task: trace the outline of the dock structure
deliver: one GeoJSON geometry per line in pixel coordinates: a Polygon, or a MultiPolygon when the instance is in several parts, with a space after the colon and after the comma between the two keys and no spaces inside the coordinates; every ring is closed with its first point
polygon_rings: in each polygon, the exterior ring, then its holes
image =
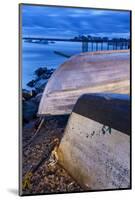
{"type": "Polygon", "coordinates": [[[95,92],[98,93],[100,92],[126,94],[130,94],[130,54],[129,50],[118,50],[116,51],[102,51],[82,53],[71,57],[58,68],[54,72],[48,82],[43,93],[41,101],[39,107],[38,111],[38,115],[57,115],[70,114],[77,100],[82,94],[95,92]]]}
{"type": "Polygon", "coordinates": [[[45,44],[50,41],[51,42],[81,42],[82,44],[82,52],[88,52],[89,50],[89,44],[91,45],[90,47],[91,51],[100,51],[104,49],[103,47],[105,43],[106,45],[106,50],[108,50],[129,49],[130,47],[130,41],[131,40],[122,38],[118,39],[114,39],[96,38],[90,38],[82,36],[84,37],[80,38],[73,38],[69,39],[65,38],[49,38],[31,37],[24,37],[23,40],[27,42],[31,42],[36,43],[40,42],[42,43],[44,42],[45,44]]]}
{"type": "Polygon", "coordinates": [[[88,52],[88,42],[86,41],[82,41],[82,52],[88,52]]]}

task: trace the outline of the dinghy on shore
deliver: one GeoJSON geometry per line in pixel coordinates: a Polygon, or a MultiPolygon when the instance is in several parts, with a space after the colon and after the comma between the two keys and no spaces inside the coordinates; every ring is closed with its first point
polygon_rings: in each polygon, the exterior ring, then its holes
{"type": "Polygon", "coordinates": [[[130,166],[130,134],[131,130],[130,117],[130,96],[123,94],[116,95],[116,94],[102,94],[87,94],[83,95],[78,99],[70,116],[62,139],[59,146],[57,154],[58,154],[58,160],[59,164],[63,166],[85,190],[96,190],[115,189],[119,189],[130,188],[130,166]]]}
{"type": "Polygon", "coordinates": [[[70,114],[64,133],[56,153],[57,160],[60,165],[67,170],[72,177],[86,190],[124,189],[130,188],[130,131],[130,82],[130,57],[129,50],[118,50],[120,51],[89,52],[80,54],[72,57],[60,66],[53,74],[48,82],[43,94],[38,111],[39,116],[70,114]]]}
{"type": "Polygon", "coordinates": [[[113,51],[107,51],[91,52],[83,53],[73,56],[61,65],[53,74],[49,80],[45,89],[43,93],[41,101],[39,106],[38,115],[57,115],[70,114],[77,100],[82,94],[89,93],[95,93],[102,92],[111,93],[130,94],[130,54],[129,50],[115,50],[113,51]]]}

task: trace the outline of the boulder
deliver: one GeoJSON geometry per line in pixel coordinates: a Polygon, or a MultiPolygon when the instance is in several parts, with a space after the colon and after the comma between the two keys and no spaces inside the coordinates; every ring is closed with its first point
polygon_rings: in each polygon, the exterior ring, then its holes
{"type": "Polygon", "coordinates": [[[23,101],[23,122],[26,123],[35,118],[36,116],[36,115],[38,108],[38,103],[34,102],[36,101],[30,100],[28,101],[23,101]]]}
{"type": "Polygon", "coordinates": [[[24,89],[22,91],[22,96],[24,100],[27,100],[31,98],[32,96],[32,95],[31,91],[24,89]]]}
{"type": "Polygon", "coordinates": [[[27,86],[32,87],[34,87],[36,83],[36,81],[35,80],[31,80],[31,81],[27,83],[27,86]]]}
{"type": "Polygon", "coordinates": [[[38,93],[35,97],[32,98],[32,101],[35,103],[39,105],[42,95],[42,93],[38,93]]]}
{"type": "Polygon", "coordinates": [[[36,70],[35,70],[34,74],[38,76],[39,77],[43,74],[47,72],[49,70],[45,67],[43,68],[41,67],[39,68],[36,70]]]}
{"type": "Polygon", "coordinates": [[[33,97],[30,99],[26,101],[25,99],[23,102],[23,117],[24,123],[26,123],[35,118],[36,118],[39,104],[42,96],[42,93],[37,94],[35,97],[33,97]]]}

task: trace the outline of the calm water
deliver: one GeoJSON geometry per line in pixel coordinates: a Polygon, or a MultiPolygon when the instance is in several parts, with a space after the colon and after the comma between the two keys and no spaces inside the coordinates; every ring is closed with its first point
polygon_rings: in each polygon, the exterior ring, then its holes
{"type": "Polygon", "coordinates": [[[22,57],[22,86],[23,88],[27,88],[26,84],[33,78],[34,78],[33,74],[36,69],[40,67],[56,68],[65,61],[67,60],[67,58],[56,54],[55,55],[54,51],[59,51],[69,55],[73,55],[77,53],[81,52],[81,43],[76,43],[74,46],[72,43],[68,42],[66,42],[66,44],[63,42],[59,42],[51,44],[43,44],[29,43],[23,42],[22,48],[23,46],[22,57]]]}
{"type": "MultiPolygon", "coordinates": [[[[82,44],[78,42],[77,43],[69,42],[59,42],[46,44],[42,44],[30,43],[23,42],[22,48],[22,87],[24,88],[31,89],[25,85],[34,78],[34,72],[37,68],[42,67],[52,68],[56,68],[65,61],[67,60],[67,58],[56,54],[55,55],[54,51],[59,51],[64,53],[68,55],[73,55],[82,52],[82,44]]],[[[107,44],[104,44],[103,49],[107,49],[107,44]]],[[[91,51],[91,46],[89,43],[89,51],[91,51]]],[[[95,51],[96,47],[94,44],[94,49],[95,51]]]]}

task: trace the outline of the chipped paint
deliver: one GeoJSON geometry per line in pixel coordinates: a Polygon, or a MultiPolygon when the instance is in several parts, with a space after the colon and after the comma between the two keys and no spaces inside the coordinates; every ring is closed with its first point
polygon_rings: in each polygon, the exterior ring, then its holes
{"type": "Polygon", "coordinates": [[[100,190],[105,189],[130,188],[130,139],[129,135],[124,134],[121,132],[111,128],[73,112],[70,117],[58,150],[59,162],[85,189],[100,190]]]}

